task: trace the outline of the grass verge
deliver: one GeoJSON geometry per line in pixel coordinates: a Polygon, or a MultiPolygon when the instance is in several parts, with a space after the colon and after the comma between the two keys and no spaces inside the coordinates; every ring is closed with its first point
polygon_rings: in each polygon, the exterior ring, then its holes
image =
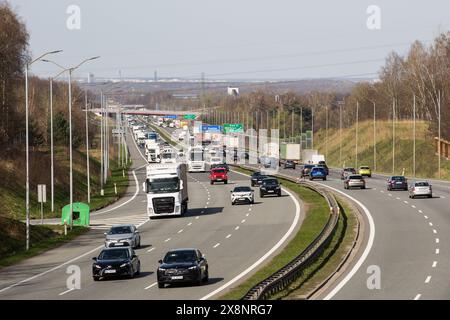
{"type": "Polygon", "coordinates": [[[12,265],[20,262],[24,260],[40,254],[46,251],[57,247],[74,239],[89,229],[82,227],[74,227],[72,231],[68,230],[67,236],[64,236],[64,227],[57,225],[34,225],[30,226],[30,248],[27,252],[25,249],[25,224],[17,220],[1,217],[0,222],[2,229],[0,232],[0,243],[2,243],[0,251],[0,268],[12,265]]]}
{"type": "MultiPolygon", "coordinates": [[[[218,299],[223,299],[232,300],[241,299],[252,287],[280,269],[295,258],[300,253],[314,240],[324,227],[329,217],[329,208],[325,199],[316,192],[285,179],[279,178],[285,187],[296,193],[303,202],[306,212],[306,216],[299,231],[281,252],[262,267],[253,275],[241,284],[233,288],[226,294],[218,299]]],[[[250,170],[235,168],[235,170],[246,174],[251,174],[250,170]]]]}
{"type": "Polygon", "coordinates": [[[353,244],[357,231],[357,219],[353,208],[349,205],[347,201],[339,197],[337,199],[341,210],[341,214],[339,219],[337,228],[328,247],[325,250],[311,266],[306,269],[302,276],[301,276],[283,291],[271,298],[275,299],[287,299],[291,300],[298,299],[305,299],[324,281],[336,270],[350,250],[353,244]]]}

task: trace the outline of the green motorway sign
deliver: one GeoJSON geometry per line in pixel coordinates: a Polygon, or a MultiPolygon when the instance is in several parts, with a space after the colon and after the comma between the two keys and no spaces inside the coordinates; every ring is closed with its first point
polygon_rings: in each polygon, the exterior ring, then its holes
{"type": "Polygon", "coordinates": [[[192,115],[190,114],[188,115],[184,115],[184,116],[183,118],[187,120],[194,120],[196,119],[196,115],[192,115]]]}
{"type": "Polygon", "coordinates": [[[224,129],[224,133],[240,133],[244,132],[242,124],[224,124],[223,129],[224,129]]]}

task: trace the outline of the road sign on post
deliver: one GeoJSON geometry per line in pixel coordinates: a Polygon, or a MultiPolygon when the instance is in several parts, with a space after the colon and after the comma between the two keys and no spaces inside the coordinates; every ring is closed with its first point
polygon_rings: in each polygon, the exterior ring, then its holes
{"type": "Polygon", "coordinates": [[[39,184],[38,187],[38,201],[41,205],[41,224],[43,224],[43,204],[46,203],[46,185],[44,184],[39,184]]]}
{"type": "Polygon", "coordinates": [[[183,119],[190,120],[194,120],[196,119],[196,115],[190,114],[188,115],[184,115],[183,119]]]}
{"type": "Polygon", "coordinates": [[[243,127],[243,125],[239,123],[240,124],[229,124],[227,123],[223,125],[224,133],[242,133],[244,132],[243,127]]]}

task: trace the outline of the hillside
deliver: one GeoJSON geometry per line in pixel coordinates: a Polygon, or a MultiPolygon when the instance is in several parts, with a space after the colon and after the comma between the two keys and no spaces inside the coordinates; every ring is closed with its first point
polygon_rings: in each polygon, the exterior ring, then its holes
{"type": "MultiPolygon", "coordinates": [[[[356,164],[355,146],[356,142],[356,127],[342,128],[342,164],[339,160],[340,156],[340,137],[338,129],[329,129],[328,134],[328,149],[325,141],[326,133],[324,129],[319,130],[314,136],[315,142],[315,146],[320,153],[327,154],[327,162],[334,167],[367,165],[374,168],[373,142],[373,122],[369,121],[359,122],[358,139],[358,164],[356,164]]],[[[438,159],[435,153],[435,149],[433,137],[428,130],[428,123],[420,121],[416,122],[416,177],[438,178],[438,159]]],[[[395,141],[395,174],[401,174],[404,167],[406,175],[412,175],[413,171],[413,121],[398,121],[395,127],[396,136],[395,141]]],[[[392,172],[392,122],[388,121],[378,121],[376,129],[377,140],[376,147],[377,150],[376,155],[377,161],[376,166],[377,172],[391,174],[392,172]]],[[[441,158],[441,178],[446,179],[450,179],[450,161],[441,158]]]]}

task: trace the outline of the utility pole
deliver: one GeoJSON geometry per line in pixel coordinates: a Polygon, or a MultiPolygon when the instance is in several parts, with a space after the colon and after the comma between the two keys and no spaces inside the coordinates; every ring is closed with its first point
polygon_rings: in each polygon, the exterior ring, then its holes
{"type": "Polygon", "coordinates": [[[438,142],[438,179],[441,179],[441,93],[439,89],[438,94],[438,137],[439,141],[438,142]]]}
{"type": "Polygon", "coordinates": [[[395,115],[395,98],[393,98],[392,111],[392,174],[395,174],[395,115]]]}
{"type": "Polygon", "coordinates": [[[327,105],[325,110],[326,112],[326,131],[325,148],[325,158],[328,159],[328,107],[327,105]]]}
{"type": "Polygon", "coordinates": [[[292,138],[290,139],[294,139],[294,110],[292,110],[291,116],[292,114],[291,125],[291,136],[292,138]]]}
{"type": "Polygon", "coordinates": [[[311,136],[311,149],[314,149],[314,107],[311,107],[311,117],[312,121],[311,128],[312,129],[311,136]]]}
{"type": "Polygon", "coordinates": [[[104,119],[103,121],[104,115],[104,110],[103,112],[104,102],[104,98],[102,90],[101,93],[101,104],[100,108],[101,112],[100,111],[101,117],[100,121],[101,123],[101,132],[100,136],[101,140],[101,153],[100,151],[101,157],[100,156],[101,163],[100,178],[101,192],[102,197],[104,193],[103,186],[104,178],[103,180],[104,168],[104,145],[103,132],[104,130],[103,125],[104,119]]]}
{"type": "Polygon", "coordinates": [[[416,177],[416,98],[414,94],[413,97],[413,177],[416,177]]]}
{"type": "Polygon", "coordinates": [[[340,142],[339,161],[341,166],[343,166],[342,161],[342,104],[339,104],[339,138],[340,142]]]}
{"type": "Polygon", "coordinates": [[[302,153],[303,144],[302,146],[303,140],[302,142],[303,134],[302,136],[303,132],[303,107],[301,107],[300,110],[300,149],[302,153]]]}
{"type": "Polygon", "coordinates": [[[53,78],[50,77],[49,81],[50,87],[50,93],[49,91],[50,97],[50,133],[51,147],[50,145],[51,153],[51,212],[54,212],[54,149],[53,128],[53,97],[52,99],[53,91],[53,78]]]}

